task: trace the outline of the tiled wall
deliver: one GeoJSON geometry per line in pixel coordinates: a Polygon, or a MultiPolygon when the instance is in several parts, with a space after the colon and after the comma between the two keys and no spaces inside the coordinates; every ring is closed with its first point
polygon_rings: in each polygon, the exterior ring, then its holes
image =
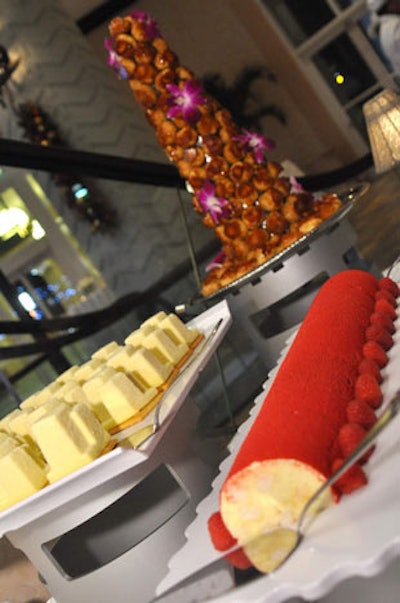
{"type": "MultiPolygon", "coordinates": [[[[97,57],[73,22],[54,0],[3,0],[0,21],[0,39],[12,58],[20,57],[20,64],[13,77],[9,87],[16,103],[31,101],[41,106],[55,121],[61,132],[72,148],[153,161],[166,161],[153,133],[131,95],[125,81],[120,83],[104,59],[97,57]]],[[[189,258],[177,192],[171,189],[101,180],[96,182],[107,200],[118,212],[119,226],[114,234],[93,234],[88,224],[69,208],[49,174],[39,173],[38,179],[57,209],[116,295],[119,296],[134,290],[143,290],[182,261],[189,258]]],[[[204,227],[192,209],[190,196],[183,192],[196,245],[200,247],[213,236],[204,227]]],[[[22,133],[12,112],[0,108],[0,131],[3,137],[21,139],[22,133]]],[[[195,290],[195,281],[189,278],[184,286],[173,293],[173,303],[181,301],[195,290]]]]}

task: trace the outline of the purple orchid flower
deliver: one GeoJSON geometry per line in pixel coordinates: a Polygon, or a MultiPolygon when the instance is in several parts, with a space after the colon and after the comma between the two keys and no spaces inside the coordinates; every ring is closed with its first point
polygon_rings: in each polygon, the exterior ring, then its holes
{"type": "Polygon", "coordinates": [[[199,118],[201,114],[198,106],[205,104],[206,99],[202,93],[202,86],[200,82],[196,80],[189,80],[184,83],[183,88],[174,84],[168,84],[166,87],[170,94],[169,102],[170,106],[167,115],[168,118],[172,118],[182,116],[187,122],[192,123],[196,122],[199,118]]]}
{"type": "Polygon", "coordinates": [[[104,42],[105,49],[108,51],[108,60],[107,62],[110,67],[112,67],[117,74],[121,79],[128,79],[129,75],[126,69],[121,65],[119,57],[113,48],[113,42],[111,38],[107,38],[104,42]]]}
{"type": "Polygon", "coordinates": [[[290,182],[291,187],[291,191],[295,193],[301,193],[305,192],[305,189],[304,188],[298,180],[294,176],[290,176],[289,180],[290,182]]]}
{"type": "Polygon", "coordinates": [[[204,211],[209,213],[214,223],[217,224],[221,218],[225,217],[229,214],[227,208],[228,204],[227,200],[216,196],[215,191],[215,185],[211,181],[207,180],[204,184],[202,188],[197,194],[198,201],[204,211]]]}
{"type": "Polygon", "coordinates": [[[296,194],[300,194],[307,195],[308,198],[311,202],[312,200],[316,201],[318,200],[318,196],[314,196],[311,192],[307,191],[298,180],[293,176],[289,176],[289,180],[291,187],[291,192],[296,194]]]}
{"type": "Polygon", "coordinates": [[[208,272],[215,268],[218,268],[222,266],[226,256],[225,252],[222,250],[205,266],[205,271],[208,272]]]}
{"type": "Polygon", "coordinates": [[[253,152],[257,163],[261,163],[264,159],[264,152],[275,148],[275,143],[271,140],[265,137],[260,134],[255,132],[251,132],[243,128],[243,134],[234,137],[234,140],[237,140],[243,142],[249,150],[253,152]]]}
{"type": "Polygon", "coordinates": [[[160,36],[160,33],[157,22],[147,12],[143,11],[136,10],[131,12],[131,17],[141,23],[143,23],[146,25],[145,30],[146,35],[149,39],[153,39],[160,36]]]}

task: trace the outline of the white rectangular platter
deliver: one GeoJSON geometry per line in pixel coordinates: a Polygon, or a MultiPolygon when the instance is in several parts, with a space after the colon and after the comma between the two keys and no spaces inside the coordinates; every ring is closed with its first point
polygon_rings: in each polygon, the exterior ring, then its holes
{"type": "MultiPolygon", "coordinates": [[[[131,468],[146,461],[161,440],[166,429],[185,400],[199,375],[222,341],[232,321],[227,301],[222,301],[190,321],[187,326],[199,329],[205,338],[187,362],[187,369],[183,366],[180,374],[166,392],[162,402],[163,412],[161,429],[150,438],[142,450],[138,450],[119,446],[78,470],[0,513],[0,537],[12,530],[20,528],[52,511],[131,468]],[[213,334],[213,328],[218,325],[217,331],[213,334]]],[[[118,435],[118,439],[122,439],[134,429],[139,429],[142,424],[138,423],[134,428],[129,428],[118,435]]],[[[146,423],[151,420],[150,416],[146,418],[146,423]]]]}

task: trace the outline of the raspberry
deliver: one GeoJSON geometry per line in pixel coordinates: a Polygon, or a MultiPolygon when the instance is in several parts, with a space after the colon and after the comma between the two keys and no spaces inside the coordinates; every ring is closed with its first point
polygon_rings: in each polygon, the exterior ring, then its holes
{"type": "Polygon", "coordinates": [[[211,538],[213,544],[216,549],[220,551],[226,550],[231,548],[235,545],[237,541],[231,534],[223,522],[220,512],[216,512],[212,515],[211,515],[208,521],[208,528],[211,538]]]}
{"type": "Polygon", "coordinates": [[[395,309],[387,300],[383,299],[378,299],[375,303],[375,310],[376,312],[380,312],[387,315],[391,319],[395,320],[396,316],[396,312],[395,309]]]}
{"type": "Polygon", "coordinates": [[[393,339],[389,332],[385,329],[377,325],[370,325],[366,330],[366,339],[374,341],[381,345],[384,350],[388,350],[392,347],[393,343],[393,339]]]}
{"type": "Polygon", "coordinates": [[[392,295],[393,294],[388,291],[384,289],[383,290],[379,290],[375,295],[375,300],[384,299],[394,308],[397,306],[396,297],[392,295]]]}
{"type": "MultiPolygon", "coordinates": [[[[355,463],[336,481],[335,486],[342,494],[349,494],[357,489],[366,485],[368,481],[366,475],[363,470],[358,463],[355,463]]],[[[343,459],[337,458],[332,465],[332,472],[338,469],[343,463],[343,459]]]]}
{"type": "Polygon", "coordinates": [[[388,331],[391,335],[395,332],[394,321],[390,317],[385,314],[379,312],[375,312],[370,316],[370,321],[371,325],[376,325],[381,327],[388,331]]]}
{"type": "Polygon", "coordinates": [[[364,438],[366,434],[366,430],[360,425],[356,423],[346,423],[341,427],[339,431],[338,438],[343,457],[349,456],[360,442],[364,438]]]}
{"type": "Polygon", "coordinates": [[[224,558],[231,563],[235,567],[239,569],[249,569],[252,565],[242,548],[238,550],[228,554],[224,558]]]}
{"type": "Polygon", "coordinates": [[[355,386],[355,397],[360,400],[368,404],[373,408],[377,408],[381,405],[383,396],[381,390],[377,381],[371,374],[365,373],[366,374],[359,375],[356,381],[355,386]]]}
{"type": "Polygon", "coordinates": [[[347,406],[346,410],[347,414],[347,418],[350,423],[356,423],[360,425],[364,428],[368,430],[374,425],[377,420],[375,413],[369,405],[365,402],[361,400],[353,399],[347,406]]]}
{"type": "MultiPolygon", "coordinates": [[[[208,528],[212,542],[216,550],[223,551],[234,547],[237,541],[231,534],[224,524],[220,512],[216,512],[211,515],[208,521],[208,528]]],[[[226,560],[239,569],[247,569],[252,565],[241,547],[225,556],[226,560]]]]}
{"type": "Polygon", "coordinates": [[[388,361],[388,357],[386,353],[383,349],[377,342],[370,340],[365,343],[363,347],[363,354],[365,358],[372,359],[377,363],[380,368],[385,367],[388,361]]]}
{"type": "Polygon", "coordinates": [[[398,285],[390,278],[388,277],[382,277],[378,282],[378,284],[380,289],[389,291],[393,296],[397,297],[400,293],[398,285]]]}
{"type": "Polygon", "coordinates": [[[358,368],[358,372],[361,376],[361,374],[370,374],[375,378],[378,383],[381,383],[383,379],[380,369],[378,365],[374,360],[367,358],[363,358],[360,362],[358,368]]]}

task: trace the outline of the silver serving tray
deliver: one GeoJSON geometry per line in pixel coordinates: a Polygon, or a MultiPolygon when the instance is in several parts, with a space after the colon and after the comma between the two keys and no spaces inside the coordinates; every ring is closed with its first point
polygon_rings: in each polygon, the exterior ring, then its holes
{"type": "Polygon", "coordinates": [[[361,196],[365,194],[370,187],[369,183],[361,182],[346,187],[345,189],[334,192],[343,203],[342,207],[317,227],[303,236],[294,243],[272,257],[268,260],[247,273],[242,275],[227,285],[207,296],[199,295],[193,298],[188,305],[192,305],[203,302],[214,301],[229,294],[233,294],[239,289],[250,282],[255,281],[269,271],[274,269],[295,254],[300,253],[312,242],[323,234],[333,229],[353,208],[355,204],[361,196]]]}

